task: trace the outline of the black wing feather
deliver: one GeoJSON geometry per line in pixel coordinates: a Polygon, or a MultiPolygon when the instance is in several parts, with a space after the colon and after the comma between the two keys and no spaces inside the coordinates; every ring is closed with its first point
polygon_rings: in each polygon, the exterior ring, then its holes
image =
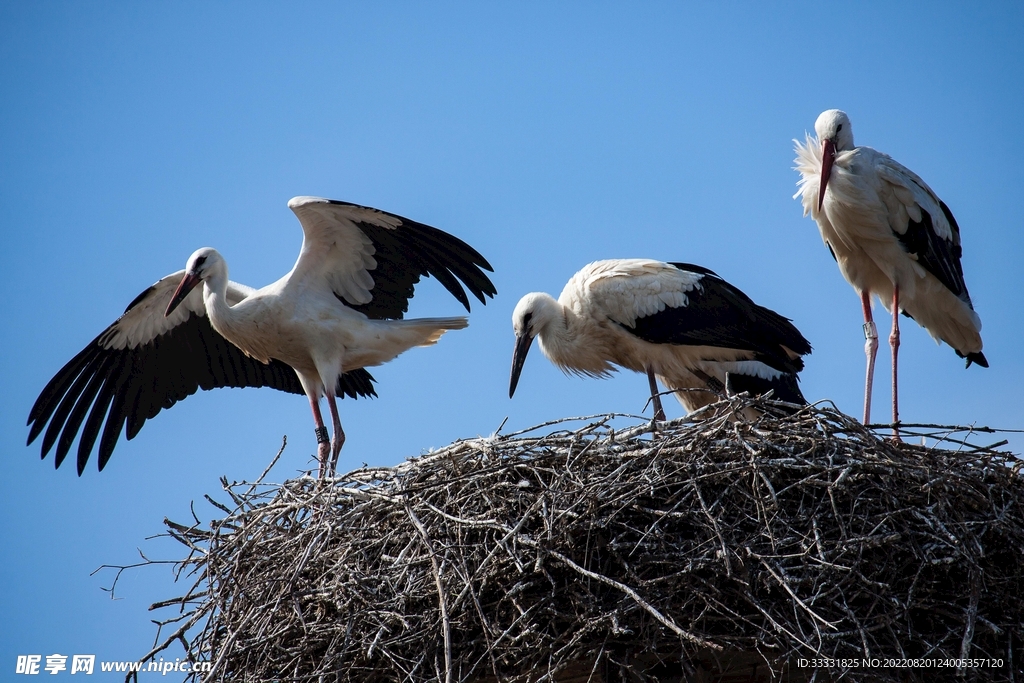
{"type": "Polygon", "coordinates": [[[57,397],[60,401],[56,408],[53,418],[43,437],[43,453],[49,451],[57,440],[78,398],[84,390],[88,380],[99,364],[99,358],[92,357],[79,376],[75,378],[67,392],[63,397],[57,397]]]}
{"type": "Polygon", "coordinates": [[[684,271],[704,275],[709,275],[715,278],[722,279],[717,273],[705,267],[696,264],[677,262],[673,262],[668,264],[684,271]]]}
{"type": "Polygon", "coordinates": [[[785,373],[774,379],[767,379],[753,375],[729,372],[729,389],[735,393],[747,392],[752,396],[759,396],[765,394],[770,390],[774,392],[772,398],[776,400],[803,405],[807,403],[798,385],[798,376],[794,373],[785,373]]]}
{"type": "MultiPolygon", "coordinates": [[[[126,413],[124,409],[128,393],[124,389],[125,377],[121,376],[115,383],[113,390],[113,398],[100,440],[98,455],[98,467],[101,472],[108,461],[119,438],[120,434],[126,423],[126,413]]],[[[84,471],[85,462],[79,462],[79,472],[84,471]]]]}
{"type": "MultiPolygon", "coordinates": [[[[98,435],[104,419],[113,400],[116,382],[105,382],[94,402],[87,419],[82,429],[77,456],[77,468],[79,472],[83,471],[90,455],[90,449],[86,446],[94,443],[98,435]]],[[[123,370],[125,358],[122,354],[115,362],[117,367],[112,368],[112,374],[120,374],[123,370]]]]}
{"type": "Polygon", "coordinates": [[[70,450],[72,443],[96,396],[102,387],[107,373],[116,358],[112,356],[104,356],[83,391],[75,400],[75,404],[65,424],[57,444],[57,449],[55,453],[55,467],[59,467],[70,450]]]}
{"type": "MultiPolygon", "coordinates": [[[[83,472],[96,441],[99,436],[98,465],[101,471],[109,459],[123,428],[128,439],[133,438],[148,419],[197,391],[223,387],[268,387],[295,394],[304,394],[295,371],[277,359],[266,365],[249,357],[214,331],[207,317],[193,314],[184,323],[146,344],[134,348],[108,349],[104,342],[110,338],[113,325],[67,363],[46,385],[30,411],[28,444],[32,442],[45,430],[40,454],[44,459],[56,442],[55,467],[64,461],[77,435],[79,439],[77,463],[79,475],[83,472]]],[[[341,374],[337,387],[338,396],[375,396],[372,377],[364,368],[341,374]]],[[[132,305],[146,297],[140,295],[132,305]]]]}
{"type": "Polygon", "coordinates": [[[803,369],[803,359],[789,357],[783,346],[800,355],[811,353],[811,346],[789,319],[756,304],[742,292],[706,268],[684,263],[670,263],[679,269],[704,275],[697,288],[688,293],[688,303],[685,307],[667,308],[655,314],[637,319],[633,328],[623,325],[624,329],[649,342],[740,349],[754,352],[756,359],[777,370],[792,373],[803,369]]]}
{"type": "Polygon", "coordinates": [[[959,226],[945,203],[940,200],[939,205],[952,230],[952,239],[944,239],[935,232],[932,216],[921,207],[921,221],[909,220],[906,232],[902,234],[893,231],[906,252],[916,257],[917,261],[934,276],[950,291],[973,309],[964,279],[961,262],[962,252],[959,226]]]}
{"type": "MultiPolygon", "coordinates": [[[[358,220],[353,221],[374,244],[377,267],[369,271],[375,282],[371,291],[372,299],[369,303],[358,304],[342,299],[346,305],[374,319],[401,319],[408,310],[408,303],[421,276],[434,277],[469,311],[470,304],[463,285],[482,303],[486,303],[486,297],[496,295],[496,289],[483,270],[493,272],[493,268],[476,250],[461,240],[436,228],[393,214],[386,214],[400,220],[401,224],[393,229],[358,220]]],[[[354,204],[332,200],[332,204],[365,208],[354,204]]]]}

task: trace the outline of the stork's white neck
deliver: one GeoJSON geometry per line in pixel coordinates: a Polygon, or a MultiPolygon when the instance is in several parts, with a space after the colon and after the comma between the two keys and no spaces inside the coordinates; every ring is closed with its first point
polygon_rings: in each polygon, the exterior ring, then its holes
{"type": "Polygon", "coordinates": [[[573,344],[574,339],[570,331],[569,316],[575,318],[575,314],[548,294],[538,294],[533,302],[532,313],[532,326],[545,354],[549,359],[554,360],[550,351],[556,349],[570,348],[573,344]]]}
{"type": "Polygon", "coordinates": [[[221,263],[204,274],[203,283],[203,299],[211,324],[217,332],[237,345],[237,334],[232,334],[236,316],[227,299],[228,273],[226,265],[221,263]]]}
{"type": "Polygon", "coordinates": [[[571,372],[594,376],[603,376],[611,369],[606,359],[606,350],[599,334],[592,334],[589,327],[595,324],[592,320],[578,315],[572,308],[547,296],[535,311],[535,315],[540,314],[536,329],[542,351],[549,360],[560,368],[571,372]]]}

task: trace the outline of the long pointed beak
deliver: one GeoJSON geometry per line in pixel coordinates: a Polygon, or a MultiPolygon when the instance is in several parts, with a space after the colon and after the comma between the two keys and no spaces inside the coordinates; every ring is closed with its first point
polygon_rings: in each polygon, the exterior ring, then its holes
{"type": "Polygon", "coordinates": [[[533,340],[533,337],[528,333],[517,335],[514,347],[510,379],[509,397],[512,398],[516,389],[524,364],[533,340]]]}
{"type": "Polygon", "coordinates": [[[174,293],[165,311],[165,317],[169,316],[201,281],[199,277],[192,273],[186,272],[174,293]]]}
{"type": "Polygon", "coordinates": [[[820,212],[822,207],[826,189],[829,181],[831,172],[835,157],[836,151],[834,142],[829,139],[822,140],[822,162],[821,173],[819,181],[819,190],[818,211],[820,212]]]}

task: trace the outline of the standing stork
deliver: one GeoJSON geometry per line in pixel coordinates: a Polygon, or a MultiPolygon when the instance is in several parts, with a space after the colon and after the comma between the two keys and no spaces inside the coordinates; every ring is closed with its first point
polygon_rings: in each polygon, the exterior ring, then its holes
{"type": "Polygon", "coordinates": [[[533,339],[538,337],[543,354],[564,372],[593,377],[606,377],[620,366],[649,376],[656,419],[664,419],[657,390],[657,379],[670,388],[689,412],[714,402],[723,389],[761,394],[774,389],[774,398],[794,403],[806,403],[797,383],[797,374],[803,367],[802,356],[811,353],[811,346],[789,320],[756,303],[710,270],[696,265],[641,259],[602,260],[587,265],[568,281],[557,301],[546,293],[529,293],[520,300],[511,317],[516,338],[511,370],[509,396],[513,395],[533,339]]]}
{"type": "Polygon", "coordinates": [[[865,350],[867,361],[863,422],[869,424],[874,366],[878,346],[877,331],[871,312],[871,295],[875,293],[892,316],[892,328],[889,340],[892,352],[892,417],[894,438],[898,438],[897,352],[900,343],[899,312],[913,318],[937,340],[949,344],[968,367],[973,363],[988,368],[988,362],[982,352],[981,323],[969,296],[962,272],[960,230],[950,210],[920,177],[888,156],[869,147],[855,147],[850,120],[845,112],[834,109],[822,112],[815,122],[816,140],[808,134],[804,145],[796,141],[796,169],[802,176],[798,184],[805,216],[810,214],[817,223],[823,239],[845,278],[860,295],[864,318],[865,350]]]}
{"type": "Polygon", "coordinates": [[[484,271],[493,269],[471,246],[441,230],[372,208],[315,197],[294,197],[288,204],[299,220],[305,236],[293,270],[276,282],[258,290],[229,281],[226,260],[213,248],[198,249],[188,260],[185,270],[166,276],[140,294],[128,306],[125,313],[64,366],[43,389],[29,414],[30,444],[46,429],[40,453],[44,458],[56,442],[55,466],[60,467],[80,429],[77,468],[81,476],[101,430],[97,467],[104,469],[124,426],[129,440],[157,413],[203,388],[264,386],[307,396],[314,416],[321,478],[334,471],[345,438],[335,400],[337,396],[375,396],[372,376],[363,368],[386,363],[410,348],[434,344],[445,331],[466,328],[466,317],[403,319],[415,285],[422,276],[433,276],[469,311],[469,300],[459,280],[483,303],[497,292],[484,271]],[[335,430],[331,442],[319,408],[320,397],[326,397],[335,430]]]}

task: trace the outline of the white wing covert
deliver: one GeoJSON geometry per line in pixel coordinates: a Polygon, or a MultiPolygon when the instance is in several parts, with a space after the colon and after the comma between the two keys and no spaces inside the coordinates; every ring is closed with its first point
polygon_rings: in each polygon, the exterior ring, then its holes
{"type": "Polygon", "coordinates": [[[928,185],[916,174],[886,155],[879,153],[879,158],[876,168],[884,186],[882,190],[883,198],[890,215],[890,227],[899,234],[905,234],[910,221],[922,223],[921,211],[927,212],[932,217],[932,228],[936,236],[944,240],[951,240],[953,235],[951,227],[939,207],[940,201],[928,185]]]}
{"type": "MultiPolygon", "coordinates": [[[[132,348],[145,344],[183,324],[193,315],[206,316],[206,311],[201,287],[194,288],[169,317],[164,315],[165,309],[184,273],[182,270],[162,278],[134,299],[126,309],[124,314],[108,328],[100,338],[100,343],[107,348],[117,349],[132,348]]],[[[227,295],[228,305],[235,305],[255,291],[250,287],[229,281],[227,295]]]]}
{"type": "Polygon", "coordinates": [[[700,287],[701,274],[678,269],[662,262],[644,259],[624,259],[620,260],[595,262],[582,270],[572,280],[580,278],[577,285],[590,290],[594,294],[587,299],[600,307],[603,315],[620,324],[633,327],[638,319],[656,314],[668,308],[686,307],[689,300],[687,294],[700,287]]]}

